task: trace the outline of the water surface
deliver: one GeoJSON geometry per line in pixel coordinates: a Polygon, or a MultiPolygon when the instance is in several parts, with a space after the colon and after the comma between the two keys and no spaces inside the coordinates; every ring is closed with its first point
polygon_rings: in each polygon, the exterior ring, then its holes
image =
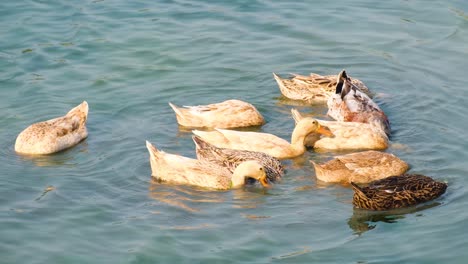
{"type": "Polygon", "coordinates": [[[2,169],[0,189],[0,255],[3,263],[463,263],[467,258],[468,179],[467,148],[466,62],[468,57],[468,4],[464,1],[349,1],[345,4],[331,1],[208,1],[13,1],[0,3],[0,138],[0,165],[2,169]],[[352,208],[352,191],[349,187],[318,182],[309,160],[324,161],[336,154],[307,152],[304,156],[285,162],[287,173],[283,181],[270,190],[253,187],[224,192],[210,191],[199,188],[160,184],[152,181],[145,139],[168,152],[194,157],[194,146],[189,132],[179,130],[168,102],[183,105],[207,104],[233,98],[245,100],[255,105],[268,121],[260,130],[289,139],[294,123],[289,113],[292,107],[323,118],[327,110],[324,105],[301,105],[282,99],[271,72],[335,74],[342,69],[362,80],[377,94],[376,100],[389,116],[393,130],[390,151],[411,164],[411,172],[425,174],[448,183],[449,188],[443,197],[422,207],[388,213],[372,213],[352,208]],[[33,158],[16,155],[13,147],[17,134],[30,124],[61,115],[85,99],[90,104],[89,138],[73,148],[55,155],[33,158]]]}

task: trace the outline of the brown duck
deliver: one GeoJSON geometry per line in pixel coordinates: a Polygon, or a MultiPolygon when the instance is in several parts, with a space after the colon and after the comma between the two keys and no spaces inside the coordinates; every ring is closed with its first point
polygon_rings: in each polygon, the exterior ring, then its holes
{"type": "Polygon", "coordinates": [[[344,183],[349,184],[350,182],[357,183],[367,183],[394,175],[402,175],[409,169],[409,165],[405,162],[392,154],[383,152],[370,150],[371,151],[366,151],[337,156],[333,159],[325,163],[321,164],[311,161],[315,169],[317,179],[326,182],[344,183]]]}
{"type": "MultiPolygon", "coordinates": [[[[305,101],[311,103],[317,103],[326,102],[330,96],[332,96],[335,92],[335,87],[337,83],[337,75],[327,75],[323,76],[318,74],[312,73],[308,76],[293,74],[291,78],[282,78],[273,72],[274,78],[278,85],[282,94],[289,99],[305,101]]],[[[369,90],[362,81],[354,78],[350,81],[363,92],[371,97],[371,94],[369,90]]]]}
{"type": "Polygon", "coordinates": [[[445,193],[447,187],[446,183],[436,181],[429,177],[418,174],[406,174],[399,176],[393,176],[372,182],[366,187],[361,187],[351,181],[354,192],[353,201],[353,205],[358,208],[381,211],[384,210],[407,207],[435,199],[445,193]]]}

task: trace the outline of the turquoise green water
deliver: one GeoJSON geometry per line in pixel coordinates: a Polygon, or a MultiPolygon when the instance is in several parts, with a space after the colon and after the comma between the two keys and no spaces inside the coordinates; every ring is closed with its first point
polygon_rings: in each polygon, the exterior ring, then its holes
{"type": "Polygon", "coordinates": [[[0,168],[0,262],[5,263],[465,263],[468,256],[468,221],[467,109],[466,75],[468,52],[468,3],[462,0],[440,1],[349,1],[345,4],[334,1],[206,1],[7,1],[0,2],[0,168]],[[282,99],[271,72],[335,74],[343,68],[366,83],[377,95],[376,100],[389,116],[393,128],[391,152],[408,162],[412,172],[425,174],[448,183],[449,188],[443,197],[422,207],[388,213],[369,213],[352,208],[352,189],[338,185],[326,185],[317,181],[309,160],[325,161],[336,153],[307,153],[303,156],[286,162],[287,172],[283,181],[270,190],[253,187],[225,192],[218,192],[183,186],[171,186],[152,182],[146,140],[169,152],[195,157],[190,133],[179,131],[174,115],[167,102],[185,105],[205,104],[235,98],[252,102],[268,121],[260,130],[289,139],[294,123],[288,112],[292,106],[321,117],[327,112],[324,105],[311,106],[301,105],[282,99]],[[63,114],[85,99],[90,105],[89,138],[72,149],[48,157],[28,158],[17,155],[12,148],[17,134],[30,124],[63,114]],[[44,191],[51,185],[55,190],[44,191]]]}

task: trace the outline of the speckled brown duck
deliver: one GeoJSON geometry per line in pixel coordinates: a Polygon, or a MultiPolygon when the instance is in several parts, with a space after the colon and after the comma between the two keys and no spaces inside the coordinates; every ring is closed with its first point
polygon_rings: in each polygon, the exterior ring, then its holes
{"type": "Polygon", "coordinates": [[[88,115],[88,105],[86,100],[79,105],[72,109],[65,115],[60,117],[37,123],[31,125],[21,132],[18,136],[15,143],[15,151],[24,154],[51,154],[74,146],[87,137],[88,133],[86,127],[86,123],[88,115]]]}
{"type": "Polygon", "coordinates": [[[279,160],[267,154],[260,152],[242,150],[238,150],[223,148],[219,148],[205,141],[199,137],[194,135],[192,138],[196,146],[196,153],[198,159],[216,164],[227,168],[232,174],[237,166],[243,162],[249,160],[256,160],[265,168],[265,172],[270,182],[275,182],[281,179],[284,173],[284,168],[279,160]]]}
{"type": "MultiPolygon", "coordinates": [[[[323,76],[318,74],[312,73],[308,76],[293,74],[291,78],[282,78],[273,72],[274,78],[276,81],[282,94],[286,97],[290,99],[304,101],[311,103],[323,103],[327,101],[329,97],[335,93],[335,89],[337,82],[337,75],[327,75],[323,76]]],[[[363,92],[370,96],[372,95],[366,85],[361,81],[354,78],[350,78],[351,82],[363,92]]]]}
{"type": "Polygon", "coordinates": [[[436,181],[431,178],[430,177],[418,174],[406,174],[399,176],[393,176],[372,182],[367,187],[362,187],[352,182],[351,184],[354,190],[353,205],[358,208],[381,211],[412,206],[421,203],[432,200],[442,195],[446,191],[447,185],[446,183],[436,181]]]}

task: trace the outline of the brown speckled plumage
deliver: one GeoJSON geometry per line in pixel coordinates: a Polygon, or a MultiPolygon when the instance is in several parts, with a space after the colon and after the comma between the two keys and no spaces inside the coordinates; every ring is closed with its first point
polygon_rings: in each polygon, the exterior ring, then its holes
{"type": "Polygon", "coordinates": [[[373,210],[386,210],[411,206],[435,199],[445,193],[447,186],[445,183],[436,181],[429,177],[417,174],[405,174],[400,176],[393,176],[372,182],[366,187],[361,187],[354,183],[351,183],[354,191],[353,201],[353,205],[358,208],[373,210]]]}
{"type": "MultiPolygon", "coordinates": [[[[326,102],[329,97],[335,93],[335,87],[337,83],[337,75],[328,75],[324,76],[312,73],[308,76],[293,74],[291,79],[282,78],[273,72],[274,78],[276,81],[282,94],[289,99],[305,101],[310,103],[319,102],[326,102]]],[[[354,78],[350,81],[365,93],[371,96],[369,89],[364,84],[362,81],[354,78]]]]}
{"type": "Polygon", "coordinates": [[[219,148],[203,140],[197,136],[192,136],[194,143],[195,141],[197,158],[201,160],[213,163],[227,168],[232,173],[239,164],[248,160],[255,160],[264,166],[267,177],[272,182],[280,180],[284,173],[284,168],[279,160],[271,156],[261,152],[238,150],[223,148],[219,148]]]}
{"type": "Polygon", "coordinates": [[[64,116],[37,123],[31,125],[21,132],[18,136],[15,143],[15,152],[26,154],[50,154],[72,147],[87,137],[88,133],[87,132],[86,124],[88,113],[88,105],[86,101],[71,110],[64,116]]]}
{"type": "Polygon", "coordinates": [[[395,175],[400,175],[406,172],[409,168],[408,164],[392,154],[378,151],[365,151],[338,156],[331,160],[322,164],[313,163],[317,178],[322,181],[327,182],[348,183],[352,182],[357,183],[367,183],[387,177],[395,175]]]}

